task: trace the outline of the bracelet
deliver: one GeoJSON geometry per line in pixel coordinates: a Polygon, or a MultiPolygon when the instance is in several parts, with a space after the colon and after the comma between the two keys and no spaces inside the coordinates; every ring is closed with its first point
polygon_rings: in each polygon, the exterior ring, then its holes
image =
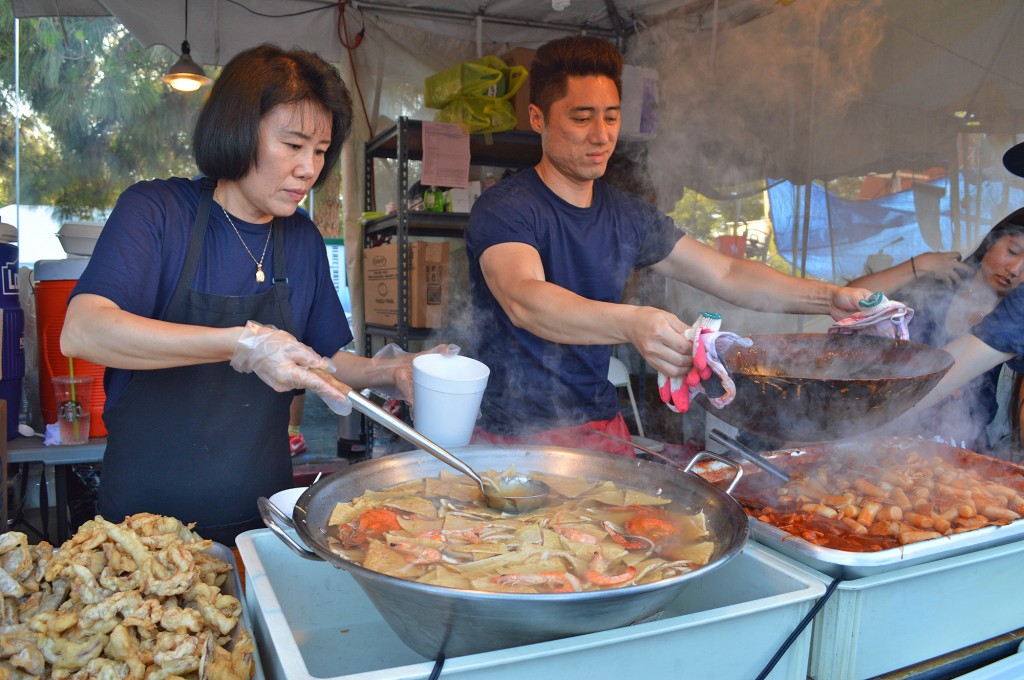
{"type": "Polygon", "coordinates": [[[913,274],[915,279],[919,278],[918,277],[914,260],[914,256],[911,256],[910,261],[912,268],[913,274]]]}

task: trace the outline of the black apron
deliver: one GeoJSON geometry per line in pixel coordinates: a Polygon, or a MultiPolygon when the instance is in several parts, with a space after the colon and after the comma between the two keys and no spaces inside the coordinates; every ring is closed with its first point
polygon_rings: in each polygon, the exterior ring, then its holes
{"type": "MultiPolygon", "coordinates": [[[[109,432],[101,474],[99,512],[110,521],[119,522],[129,514],[148,512],[175,517],[185,523],[196,522],[195,531],[204,537],[233,547],[237,533],[262,526],[256,500],[293,485],[287,430],[292,392],[277,393],[254,374],[240,374],[226,362],[163,369],[135,371],[124,392],[103,416],[109,432]]],[[[218,328],[243,326],[249,319],[293,332],[288,295],[282,228],[274,229],[273,286],[266,292],[249,296],[219,296],[192,289],[207,226],[216,181],[204,179],[187,257],[163,321],[218,328]]]]}

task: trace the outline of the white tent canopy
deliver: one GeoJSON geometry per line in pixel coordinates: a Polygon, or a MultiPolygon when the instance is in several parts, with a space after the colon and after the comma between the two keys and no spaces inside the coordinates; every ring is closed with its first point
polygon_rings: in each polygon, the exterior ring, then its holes
{"type": "Polygon", "coordinates": [[[656,145],[666,158],[686,159],[670,174],[687,178],[706,176],[711,186],[727,185],[732,175],[785,177],[802,180],[905,167],[909,161],[947,155],[964,121],[953,117],[954,111],[970,111],[989,133],[1017,134],[1024,108],[1024,53],[1022,3],[1017,0],[637,0],[524,2],[520,0],[450,0],[444,3],[411,0],[339,3],[332,0],[194,0],[185,26],[186,0],[12,0],[16,16],[113,15],[144,45],[164,44],[177,52],[187,34],[195,60],[219,66],[240,50],[266,41],[311,49],[351,70],[350,56],[364,85],[380,75],[385,88],[397,81],[419,88],[422,74],[446,66],[456,59],[501,52],[511,46],[533,47],[558,35],[583,32],[617,38],[631,63],[657,68],[661,77],[660,132],[670,143],[656,145]],[[360,28],[366,28],[361,47],[348,52],[339,41],[339,26],[353,39],[360,28]]]}
{"type": "Polygon", "coordinates": [[[362,141],[386,119],[433,117],[422,105],[422,79],[448,65],[482,54],[499,54],[514,46],[534,47],[556,36],[585,32],[617,39],[629,63],[655,69],[659,76],[657,141],[648,148],[647,169],[662,207],[669,210],[687,186],[720,197],[739,184],[767,177],[788,179],[798,184],[872,172],[919,171],[939,164],[952,177],[969,165],[973,181],[1017,182],[1003,171],[998,159],[1024,129],[1024,40],[1024,4],[1019,0],[546,0],[483,0],[344,2],[329,0],[193,0],[185,26],[186,0],[12,0],[16,16],[114,15],[143,45],[164,44],[177,52],[186,35],[198,63],[223,64],[237,51],[267,41],[315,50],[342,67],[344,77],[362,101],[343,167],[346,235],[358,247],[347,249],[351,264],[358,254],[362,141]],[[984,132],[968,158],[963,133],[984,132]],[[359,47],[346,49],[338,33],[351,45],[359,30],[366,30],[359,47]]]}

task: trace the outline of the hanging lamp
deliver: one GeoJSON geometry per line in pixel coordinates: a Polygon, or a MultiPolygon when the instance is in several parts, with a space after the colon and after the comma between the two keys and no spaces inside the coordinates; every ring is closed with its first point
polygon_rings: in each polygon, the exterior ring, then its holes
{"type": "Polygon", "coordinates": [[[211,79],[207,77],[202,67],[193,60],[190,53],[190,46],[187,39],[188,17],[188,0],[185,2],[185,39],[182,43],[180,58],[161,79],[173,88],[183,92],[190,92],[210,83],[211,79]]]}

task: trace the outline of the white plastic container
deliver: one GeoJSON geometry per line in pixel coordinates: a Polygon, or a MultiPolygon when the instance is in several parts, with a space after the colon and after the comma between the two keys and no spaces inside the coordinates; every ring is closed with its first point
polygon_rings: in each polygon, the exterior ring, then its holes
{"type": "Polygon", "coordinates": [[[467,445],[470,441],[491,370],[480,361],[459,355],[447,356],[436,354],[420,354],[413,361],[414,401],[413,413],[414,427],[426,437],[442,447],[467,445]]]}
{"type": "MultiPolygon", "coordinates": [[[[860,680],[919,663],[1018,629],[1024,624],[1024,588],[1020,588],[1020,575],[1024,567],[1024,541],[1007,544],[862,578],[842,582],[814,620],[809,677],[815,680],[860,680]]],[[[833,578],[804,565],[798,565],[827,585],[833,578]]],[[[774,555],[794,565],[798,563],[772,550],[774,555]]]]}
{"type": "MultiPolygon", "coordinates": [[[[623,680],[627,678],[713,678],[717,680],[749,680],[759,673],[825,589],[820,580],[756,544],[749,542],[739,556],[687,587],[660,619],[623,628],[536,644],[448,659],[440,676],[447,678],[490,680],[555,677],[561,680],[623,680]]],[[[435,663],[411,651],[396,637],[349,574],[326,563],[312,562],[295,555],[267,529],[244,532],[236,541],[247,574],[247,600],[268,679],[275,680],[408,680],[428,677],[435,663]]],[[[806,680],[810,643],[809,630],[804,631],[768,676],[771,680],[806,680]]]]}
{"type": "Polygon", "coordinates": [[[70,255],[91,256],[100,233],[105,223],[100,222],[85,222],[81,223],[71,222],[66,222],[57,230],[57,237],[63,249],[70,255]]]}

